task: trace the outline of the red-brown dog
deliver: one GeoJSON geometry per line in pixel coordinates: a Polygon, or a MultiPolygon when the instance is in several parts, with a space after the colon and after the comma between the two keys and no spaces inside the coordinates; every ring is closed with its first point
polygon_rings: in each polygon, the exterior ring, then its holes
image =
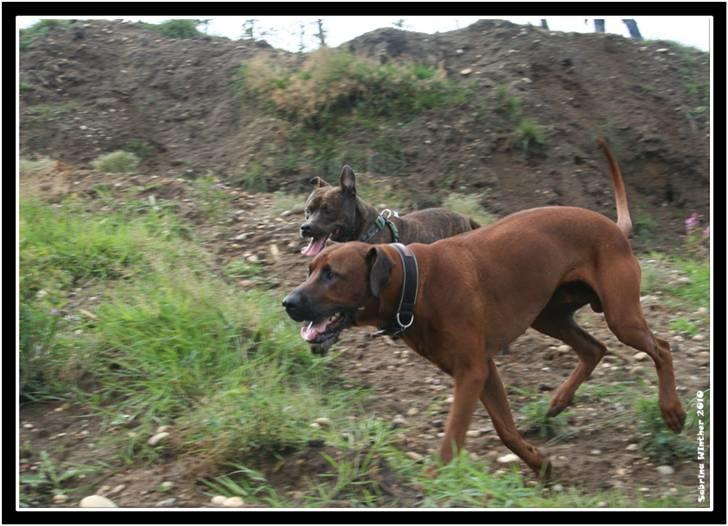
{"type": "MultiPolygon", "coordinates": [[[[565,342],[574,349],[580,362],[551,398],[548,414],[552,417],[567,408],[579,386],[589,376],[606,352],[606,347],[574,323],[573,313],[589,302],[594,311],[604,313],[609,328],[623,343],[647,353],[655,363],[659,382],[659,403],[663,419],[674,432],[681,432],[686,417],[677,395],[669,343],[654,336],[645,322],[640,305],[640,268],[627,238],[631,225],[621,173],[605,143],[600,141],[611,167],[617,205],[617,223],[595,212],[577,207],[542,207],[514,213],[489,226],[427,245],[415,243],[407,247],[416,258],[418,270],[414,323],[401,334],[406,344],[454,378],[454,399],[438,455],[446,463],[462,446],[478,399],[485,405],[500,439],[536,472],[548,477],[550,462],[518,433],[502,383],[492,357],[530,327],[565,342]]],[[[291,319],[305,322],[300,334],[308,341],[326,338],[352,325],[387,325],[395,318],[402,294],[403,260],[394,246],[351,242],[325,248],[310,264],[308,278],[282,301],[291,319]]]]}

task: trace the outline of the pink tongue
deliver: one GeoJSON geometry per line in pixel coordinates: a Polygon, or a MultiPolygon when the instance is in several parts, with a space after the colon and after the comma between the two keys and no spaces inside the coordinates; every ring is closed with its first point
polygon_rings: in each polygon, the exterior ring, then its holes
{"type": "Polygon", "coordinates": [[[310,324],[310,322],[305,322],[300,330],[300,334],[303,339],[307,341],[311,341],[316,339],[318,335],[325,331],[329,321],[328,319],[327,319],[317,324],[310,324]]]}
{"type": "Polygon", "coordinates": [[[328,236],[324,236],[324,237],[317,239],[312,238],[307,247],[306,247],[300,252],[306,256],[315,256],[323,249],[328,236]]]}

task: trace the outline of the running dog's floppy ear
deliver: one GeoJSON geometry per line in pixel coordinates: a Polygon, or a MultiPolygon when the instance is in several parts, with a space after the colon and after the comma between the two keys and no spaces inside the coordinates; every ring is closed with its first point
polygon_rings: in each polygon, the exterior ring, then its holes
{"type": "Polygon", "coordinates": [[[329,184],[324,180],[317,176],[312,178],[309,181],[309,183],[316,187],[320,187],[329,186],[329,184]]]}
{"type": "Polygon", "coordinates": [[[381,248],[373,247],[367,251],[366,260],[369,271],[369,288],[373,296],[378,297],[381,291],[386,285],[389,280],[392,268],[394,267],[394,263],[389,258],[381,248]]]}

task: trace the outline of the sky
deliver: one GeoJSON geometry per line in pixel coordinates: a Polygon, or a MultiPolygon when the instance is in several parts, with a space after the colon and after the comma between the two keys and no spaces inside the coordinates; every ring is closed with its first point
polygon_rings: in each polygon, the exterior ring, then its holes
{"type": "MultiPolygon", "coordinates": [[[[300,43],[300,28],[303,23],[305,50],[318,48],[315,36],[317,18],[321,18],[327,33],[327,45],[335,47],[360,35],[381,27],[392,27],[401,19],[404,29],[427,33],[444,32],[466,27],[482,18],[494,18],[505,19],[515,23],[539,25],[541,17],[488,17],[466,16],[326,16],[322,17],[266,16],[256,17],[255,28],[256,35],[266,40],[273,46],[291,51],[298,51],[300,43]]],[[[628,31],[621,18],[634,18],[644,39],[660,39],[673,40],[705,51],[709,50],[712,25],[711,17],[699,16],[656,16],[632,17],[626,15],[622,17],[604,17],[607,32],[629,37],[628,31]]],[[[237,39],[242,36],[244,23],[247,17],[237,16],[211,17],[201,12],[200,16],[179,18],[210,19],[207,29],[207,34],[237,39]]],[[[580,16],[546,16],[549,29],[556,31],[593,32],[593,19],[580,16]]],[[[173,17],[128,17],[121,15],[102,18],[119,19],[157,23],[173,17]]],[[[24,29],[42,18],[70,18],[66,17],[19,17],[19,26],[24,29]]],[[[78,19],[90,19],[99,17],[74,16],[78,19]]]]}

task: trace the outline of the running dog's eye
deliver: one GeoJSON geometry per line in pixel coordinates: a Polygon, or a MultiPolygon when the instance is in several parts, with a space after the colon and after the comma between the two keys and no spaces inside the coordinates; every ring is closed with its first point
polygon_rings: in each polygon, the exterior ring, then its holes
{"type": "Polygon", "coordinates": [[[331,268],[332,267],[327,266],[322,269],[322,274],[321,274],[324,279],[328,281],[333,279],[335,275],[331,268]]]}

